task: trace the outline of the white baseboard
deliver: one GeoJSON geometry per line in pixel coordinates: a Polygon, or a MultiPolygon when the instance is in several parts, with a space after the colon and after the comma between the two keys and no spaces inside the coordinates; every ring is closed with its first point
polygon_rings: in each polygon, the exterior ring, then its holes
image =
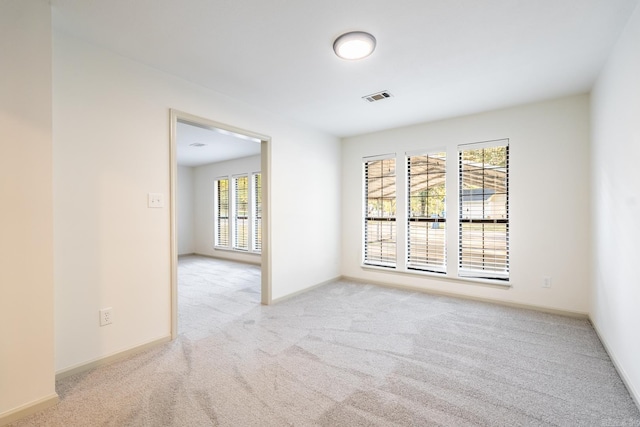
{"type": "Polygon", "coordinates": [[[615,368],[622,380],[639,410],[640,410],[640,391],[636,388],[634,386],[624,368],[619,364],[619,360],[616,355],[611,348],[607,343],[597,326],[595,322],[589,316],[589,320],[602,344],[605,350],[609,356],[615,368]]]}
{"type": "Polygon", "coordinates": [[[496,299],[479,297],[474,296],[423,288],[409,285],[394,284],[383,282],[357,278],[343,275],[340,279],[347,281],[365,284],[369,284],[396,289],[420,292],[428,294],[444,296],[490,303],[500,305],[531,310],[548,313],[583,319],[588,319],[588,313],[572,311],[514,302],[496,299]]]}
{"type": "Polygon", "coordinates": [[[333,278],[301,290],[273,300],[272,303],[280,302],[304,293],[321,286],[341,280],[364,284],[368,284],[408,291],[422,292],[427,294],[438,295],[490,303],[500,305],[531,310],[553,314],[588,320],[589,318],[588,313],[557,309],[534,305],[525,304],[501,300],[466,295],[422,288],[413,286],[394,284],[383,282],[357,278],[348,276],[338,276],[333,278]]]}
{"type": "Polygon", "coordinates": [[[35,413],[56,405],[59,400],[57,393],[51,394],[35,401],[28,403],[9,411],[0,414],[0,426],[5,426],[35,413]]]}
{"type": "Polygon", "coordinates": [[[261,266],[261,254],[255,253],[247,253],[231,250],[216,249],[218,254],[231,254],[228,256],[222,256],[215,254],[194,253],[191,255],[204,257],[221,260],[237,262],[241,263],[254,265],[261,266]]]}
{"type": "Polygon", "coordinates": [[[340,280],[341,276],[337,276],[337,277],[318,283],[309,287],[275,299],[272,299],[271,304],[278,303],[289,299],[294,297],[305,293],[311,290],[325,285],[340,280]]]}
{"type": "Polygon", "coordinates": [[[130,356],[137,354],[154,347],[171,341],[171,336],[165,336],[123,351],[119,351],[110,355],[79,364],[77,365],[62,369],[56,372],[56,381],[79,373],[84,372],[97,367],[107,365],[130,356]]]}
{"type": "MultiPolygon", "coordinates": [[[[127,350],[122,351],[87,362],[82,363],[56,372],[56,381],[69,376],[112,363],[130,356],[137,354],[154,347],[171,341],[171,336],[166,336],[134,347],[127,350]]],[[[53,394],[33,402],[28,403],[5,413],[0,414],[0,427],[7,425],[35,413],[57,404],[59,400],[57,393],[53,394]]]]}
{"type": "Polygon", "coordinates": [[[464,295],[409,286],[392,284],[362,279],[347,276],[343,276],[337,279],[365,284],[369,284],[397,289],[414,291],[465,299],[498,304],[507,306],[527,309],[589,320],[602,344],[610,358],[614,367],[625,385],[637,407],[640,409],[640,391],[634,386],[624,368],[620,365],[617,357],[600,332],[597,326],[590,317],[588,313],[569,311],[539,306],[523,304],[464,295]]]}

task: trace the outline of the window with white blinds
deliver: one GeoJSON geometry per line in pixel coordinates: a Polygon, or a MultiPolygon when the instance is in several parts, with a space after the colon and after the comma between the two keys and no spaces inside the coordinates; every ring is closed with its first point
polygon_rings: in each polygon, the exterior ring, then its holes
{"type": "Polygon", "coordinates": [[[445,174],[446,152],[435,152],[430,154],[407,155],[407,268],[412,269],[430,271],[442,273],[446,273],[446,227],[445,204],[446,189],[445,182],[445,174]]]}
{"type": "Polygon", "coordinates": [[[215,226],[214,228],[215,232],[214,245],[221,247],[229,247],[229,180],[226,178],[216,179],[214,183],[215,217],[215,226]]]}
{"type": "Polygon", "coordinates": [[[499,140],[480,143],[462,145],[458,147],[459,159],[459,276],[505,280],[509,277],[509,140],[499,140]]]}
{"type": "Polygon", "coordinates": [[[245,176],[238,176],[233,178],[234,197],[233,198],[233,207],[234,229],[233,248],[239,250],[248,250],[249,246],[249,187],[248,176],[244,175],[245,176]]]}
{"type": "Polygon", "coordinates": [[[262,222],[262,184],[261,173],[255,173],[252,175],[253,187],[253,250],[257,252],[261,252],[262,222]]]}
{"type": "Polygon", "coordinates": [[[364,264],[386,267],[396,267],[396,238],[397,234],[396,223],[396,166],[395,155],[364,159],[364,260],[364,264]]]}

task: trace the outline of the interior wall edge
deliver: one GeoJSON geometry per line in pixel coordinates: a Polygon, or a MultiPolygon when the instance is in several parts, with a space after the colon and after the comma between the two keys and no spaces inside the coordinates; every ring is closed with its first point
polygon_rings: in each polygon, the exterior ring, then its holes
{"type": "Polygon", "coordinates": [[[343,276],[336,276],[336,277],[326,280],[311,286],[289,294],[276,298],[271,300],[271,304],[275,304],[291,299],[295,297],[306,293],[312,290],[340,280],[343,276]]]}
{"type": "Polygon", "coordinates": [[[589,314],[588,319],[597,335],[618,374],[628,391],[632,399],[640,411],[640,390],[635,388],[629,376],[620,363],[618,358],[612,348],[608,345],[606,340],[595,322],[589,314]]]}
{"type": "Polygon", "coordinates": [[[59,397],[56,392],[35,401],[27,403],[19,407],[6,412],[0,415],[0,427],[2,427],[26,417],[56,405],[59,401],[59,397]]]}
{"type": "Polygon", "coordinates": [[[140,353],[171,341],[171,336],[167,335],[133,347],[113,353],[112,354],[85,362],[69,367],[58,370],[55,377],[57,381],[79,373],[87,371],[101,366],[105,366],[123,359],[140,353]]]}

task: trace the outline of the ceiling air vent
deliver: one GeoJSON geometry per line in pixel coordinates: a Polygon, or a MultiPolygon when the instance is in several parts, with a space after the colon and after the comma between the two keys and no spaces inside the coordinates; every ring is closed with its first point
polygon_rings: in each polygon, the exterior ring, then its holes
{"type": "Polygon", "coordinates": [[[368,102],[372,102],[384,100],[389,98],[393,96],[387,91],[382,91],[376,93],[364,96],[361,98],[368,102]]]}

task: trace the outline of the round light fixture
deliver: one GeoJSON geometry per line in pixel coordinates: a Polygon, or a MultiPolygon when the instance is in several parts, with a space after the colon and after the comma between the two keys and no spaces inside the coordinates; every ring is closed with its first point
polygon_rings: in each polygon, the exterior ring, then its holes
{"type": "Polygon", "coordinates": [[[368,33],[360,31],[355,31],[343,34],[336,39],[333,45],[333,48],[337,56],[344,59],[353,60],[362,59],[370,55],[374,50],[376,46],[376,40],[374,36],[368,33]]]}

